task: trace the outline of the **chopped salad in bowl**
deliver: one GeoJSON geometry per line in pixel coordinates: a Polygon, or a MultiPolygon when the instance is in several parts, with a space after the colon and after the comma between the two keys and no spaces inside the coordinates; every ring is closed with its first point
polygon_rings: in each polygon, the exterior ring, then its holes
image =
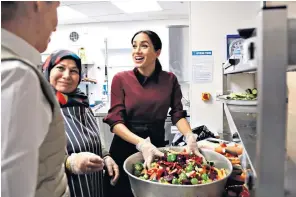
{"type": "Polygon", "coordinates": [[[202,158],[193,154],[189,154],[185,152],[176,152],[169,150],[164,152],[164,157],[159,158],[155,158],[149,169],[145,169],[143,166],[143,162],[138,162],[133,165],[133,175],[141,179],[148,180],[155,182],[166,184],[185,185],[194,185],[210,183],[225,178],[227,175],[226,170],[222,168],[220,169],[216,168],[214,162],[202,163],[203,162],[202,158]]]}

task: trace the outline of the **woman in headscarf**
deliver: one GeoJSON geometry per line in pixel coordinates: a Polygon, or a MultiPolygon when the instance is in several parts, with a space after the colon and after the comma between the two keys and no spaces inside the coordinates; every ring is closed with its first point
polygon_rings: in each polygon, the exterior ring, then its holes
{"type": "Polygon", "coordinates": [[[103,167],[105,166],[108,173],[113,179],[111,180],[111,184],[115,184],[119,176],[119,171],[117,165],[102,145],[99,132],[99,128],[95,120],[95,118],[89,106],[89,102],[88,97],[77,87],[81,81],[81,69],[82,71],[81,59],[73,52],[65,50],[59,50],[49,56],[43,66],[43,69],[45,76],[52,86],[61,108],[61,112],[64,118],[65,130],[67,137],[67,151],[68,157],[65,163],[71,197],[103,197],[103,167]]]}

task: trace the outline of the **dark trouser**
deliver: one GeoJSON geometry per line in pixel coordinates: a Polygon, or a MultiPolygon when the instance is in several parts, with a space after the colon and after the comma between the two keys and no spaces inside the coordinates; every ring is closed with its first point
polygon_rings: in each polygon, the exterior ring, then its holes
{"type": "MultiPolygon", "coordinates": [[[[134,145],[127,142],[123,140],[115,134],[110,148],[110,153],[112,157],[115,161],[119,167],[120,173],[120,178],[115,186],[110,185],[110,178],[106,172],[104,179],[104,189],[105,197],[134,197],[132,193],[130,183],[128,177],[128,175],[124,172],[123,168],[123,164],[126,158],[138,151],[134,145]]],[[[164,147],[165,145],[164,136],[165,132],[164,127],[164,121],[153,123],[146,123],[142,121],[136,122],[130,122],[127,126],[132,132],[141,137],[145,139],[145,138],[150,137],[151,143],[157,147],[164,147]]]]}

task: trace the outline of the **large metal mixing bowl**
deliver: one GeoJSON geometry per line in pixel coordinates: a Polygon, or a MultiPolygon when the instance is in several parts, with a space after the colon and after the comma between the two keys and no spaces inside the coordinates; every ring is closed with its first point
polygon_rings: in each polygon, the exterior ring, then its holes
{"type": "MultiPolygon", "coordinates": [[[[224,179],[210,183],[198,185],[180,185],[164,184],[141,179],[137,177],[132,174],[133,170],[133,164],[144,161],[143,160],[142,154],[138,152],[132,155],[126,159],[123,166],[126,173],[128,174],[131,185],[131,187],[135,197],[221,197],[227,180],[232,171],[232,164],[227,158],[220,154],[210,150],[205,149],[201,149],[202,153],[208,161],[214,161],[216,168],[226,168],[227,175],[224,179]]],[[[169,147],[173,150],[178,152],[183,151],[184,147],[169,147]]],[[[168,147],[164,148],[158,148],[161,150],[168,149],[168,147]]]]}

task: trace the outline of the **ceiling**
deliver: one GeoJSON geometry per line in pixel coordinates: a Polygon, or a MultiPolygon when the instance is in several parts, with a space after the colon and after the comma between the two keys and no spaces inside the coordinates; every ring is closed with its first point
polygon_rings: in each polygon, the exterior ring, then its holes
{"type": "Polygon", "coordinates": [[[59,24],[63,25],[64,24],[90,23],[95,22],[105,22],[128,21],[135,21],[158,20],[168,20],[189,19],[189,2],[183,1],[185,2],[179,1],[158,1],[159,5],[161,6],[163,10],[155,12],[135,13],[129,14],[124,12],[118,8],[109,1],[61,1],[61,6],[68,6],[73,9],[87,15],[87,18],[71,20],[59,20],[59,24]]]}
{"type": "MultiPolygon", "coordinates": [[[[162,11],[153,12],[137,13],[129,14],[124,12],[118,8],[109,1],[96,0],[98,1],[61,1],[61,6],[68,6],[73,9],[87,16],[86,18],[81,19],[77,19],[59,20],[59,25],[72,24],[84,23],[105,22],[133,21],[161,20],[168,20],[189,19],[189,11],[190,1],[158,1],[159,5],[162,7],[162,11]]],[[[288,5],[288,14],[289,18],[296,18],[296,2],[290,1],[267,1],[268,5],[281,5],[285,4],[288,5]]]]}

